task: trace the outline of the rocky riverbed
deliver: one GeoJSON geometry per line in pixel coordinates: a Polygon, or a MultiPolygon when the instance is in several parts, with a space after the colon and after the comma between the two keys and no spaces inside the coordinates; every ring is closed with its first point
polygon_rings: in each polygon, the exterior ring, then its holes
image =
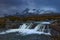
{"type": "Polygon", "coordinates": [[[22,36],[16,32],[17,33],[12,33],[8,34],[0,35],[0,40],[51,40],[51,36],[46,35],[42,35],[34,34],[30,35],[22,36]]]}

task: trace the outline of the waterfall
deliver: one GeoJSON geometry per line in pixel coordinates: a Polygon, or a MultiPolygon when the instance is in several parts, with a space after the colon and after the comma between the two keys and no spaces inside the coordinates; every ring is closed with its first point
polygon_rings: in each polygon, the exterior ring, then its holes
{"type": "Polygon", "coordinates": [[[28,28],[32,27],[33,23],[30,23],[27,27],[26,29],[30,29],[28,28]]]}
{"type": "Polygon", "coordinates": [[[24,24],[19,26],[19,29],[30,29],[28,28],[32,27],[33,23],[25,24],[27,23],[24,24]]]}
{"type": "Polygon", "coordinates": [[[41,34],[50,35],[50,29],[48,23],[43,22],[45,23],[44,24],[40,23],[37,24],[37,27],[36,25],[34,29],[30,29],[31,26],[32,28],[33,23],[24,23],[21,25],[20,25],[18,29],[12,29],[1,32],[0,33],[1,34],[5,34],[14,32],[18,32],[19,34],[23,35],[36,34],[41,34]],[[46,29],[44,28],[47,28],[47,32],[48,33],[44,32],[46,29]],[[48,26],[45,25],[46,23],[47,25],[48,26]]]}
{"type": "Polygon", "coordinates": [[[50,29],[48,25],[47,27],[48,31],[48,33],[50,33],[50,29]]]}
{"type": "Polygon", "coordinates": [[[39,24],[33,29],[37,31],[38,30],[39,30],[42,25],[43,24],[39,24]]]}
{"type": "Polygon", "coordinates": [[[28,26],[24,23],[23,25],[20,25],[19,29],[26,29],[27,27],[28,26]]]}
{"type": "Polygon", "coordinates": [[[46,26],[44,25],[42,29],[42,32],[44,32],[46,26]]]}

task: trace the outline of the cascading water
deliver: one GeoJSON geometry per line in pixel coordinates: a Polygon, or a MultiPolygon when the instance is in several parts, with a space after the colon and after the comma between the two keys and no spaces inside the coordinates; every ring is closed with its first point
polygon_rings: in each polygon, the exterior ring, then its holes
{"type": "Polygon", "coordinates": [[[41,31],[44,32],[45,28],[45,25],[43,26],[41,31]]]}
{"type": "Polygon", "coordinates": [[[30,29],[28,28],[32,27],[33,23],[30,23],[29,26],[28,25],[26,29],[30,29]]]}
{"type": "Polygon", "coordinates": [[[38,24],[34,29],[35,31],[36,29],[36,31],[40,29],[41,26],[42,28],[42,24],[38,24]]]}
{"type": "MultiPolygon", "coordinates": [[[[24,25],[19,25],[21,26],[17,29],[13,29],[7,30],[3,32],[0,32],[0,34],[5,34],[15,32],[20,32],[18,33],[23,35],[36,34],[41,34],[50,35],[50,33],[49,26],[44,26],[46,25],[39,23],[34,29],[30,29],[29,30],[30,26],[31,28],[33,23],[29,23],[31,24],[29,25],[25,23],[22,24],[24,25]],[[48,33],[44,32],[45,31],[45,27],[47,27],[48,31],[47,29],[48,33]],[[38,32],[38,30],[39,30],[39,31],[38,32]]],[[[45,24],[46,24],[46,23],[45,22],[45,24]]]]}
{"type": "Polygon", "coordinates": [[[47,26],[48,32],[49,34],[50,32],[51,28],[50,30],[49,26],[47,26]]]}
{"type": "Polygon", "coordinates": [[[24,23],[22,26],[21,24],[19,28],[22,29],[26,29],[27,27],[28,26],[24,23]]]}

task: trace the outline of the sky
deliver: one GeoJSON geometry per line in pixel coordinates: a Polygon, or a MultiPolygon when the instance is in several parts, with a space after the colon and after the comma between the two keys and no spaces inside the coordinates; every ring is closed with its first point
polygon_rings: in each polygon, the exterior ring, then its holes
{"type": "Polygon", "coordinates": [[[27,8],[32,9],[36,9],[47,10],[51,10],[56,12],[60,12],[60,0],[0,0],[0,16],[6,14],[15,14],[16,12],[20,12],[27,8]]]}

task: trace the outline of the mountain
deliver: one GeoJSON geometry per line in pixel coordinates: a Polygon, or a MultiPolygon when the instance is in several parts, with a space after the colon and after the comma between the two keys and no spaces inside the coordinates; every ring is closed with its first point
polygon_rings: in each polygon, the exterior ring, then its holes
{"type": "Polygon", "coordinates": [[[45,10],[47,11],[38,9],[31,9],[27,8],[21,12],[17,12],[14,14],[10,15],[4,14],[4,16],[8,16],[6,17],[11,16],[23,17],[35,16],[51,16],[60,15],[60,13],[54,12],[50,10],[45,10]]]}

